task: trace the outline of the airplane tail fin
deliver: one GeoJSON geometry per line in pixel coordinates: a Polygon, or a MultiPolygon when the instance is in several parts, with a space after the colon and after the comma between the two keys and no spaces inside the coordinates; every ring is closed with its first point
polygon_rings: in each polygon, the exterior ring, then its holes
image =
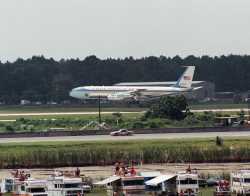
{"type": "Polygon", "coordinates": [[[195,69],[195,66],[187,66],[186,70],[184,72],[181,77],[180,77],[175,85],[175,87],[186,88],[191,88],[193,77],[195,69]]]}

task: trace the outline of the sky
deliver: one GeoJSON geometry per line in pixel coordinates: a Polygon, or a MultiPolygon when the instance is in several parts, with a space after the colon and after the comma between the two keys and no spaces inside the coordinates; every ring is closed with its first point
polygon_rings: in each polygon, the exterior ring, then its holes
{"type": "Polygon", "coordinates": [[[28,58],[34,55],[42,55],[56,59],[67,58],[78,58],[83,59],[87,56],[91,55],[95,55],[101,58],[120,58],[131,56],[138,58],[145,56],[161,56],[159,55],[172,56],[179,55],[183,57],[190,55],[197,55],[195,56],[208,55],[215,56],[233,54],[250,54],[250,0],[0,0],[0,61],[13,61],[18,58],[28,58]]]}

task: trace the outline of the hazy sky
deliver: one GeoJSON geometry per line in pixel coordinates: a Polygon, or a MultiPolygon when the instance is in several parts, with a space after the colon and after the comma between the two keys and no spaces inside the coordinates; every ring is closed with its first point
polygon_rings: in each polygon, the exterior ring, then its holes
{"type": "Polygon", "coordinates": [[[0,60],[4,61],[8,60],[13,61],[18,57],[27,58],[33,55],[43,55],[57,59],[73,57],[85,58],[88,55],[96,54],[99,58],[132,56],[139,57],[153,55],[159,56],[160,55],[172,56],[179,55],[184,56],[192,54],[197,55],[202,55],[206,54],[211,55],[232,54],[250,54],[250,0],[0,0],[0,60]]]}

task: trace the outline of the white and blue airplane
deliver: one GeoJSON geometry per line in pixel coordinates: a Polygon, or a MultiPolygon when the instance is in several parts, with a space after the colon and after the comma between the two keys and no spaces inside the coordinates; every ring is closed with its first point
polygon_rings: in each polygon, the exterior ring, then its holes
{"type": "Polygon", "coordinates": [[[194,87],[196,88],[191,87],[194,73],[195,69],[195,66],[187,66],[187,67],[183,74],[173,86],[166,87],[162,86],[87,86],[79,87],[75,88],[70,91],[70,96],[79,99],[96,99],[100,97],[103,98],[114,101],[131,100],[136,100],[158,98],[162,96],[175,95],[183,94],[185,93],[194,91],[199,89],[203,87],[194,87]]]}

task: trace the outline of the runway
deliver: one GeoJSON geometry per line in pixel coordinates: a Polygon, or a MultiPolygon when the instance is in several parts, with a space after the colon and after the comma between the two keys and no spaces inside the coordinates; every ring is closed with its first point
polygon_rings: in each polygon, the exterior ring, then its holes
{"type": "Polygon", "coordinates": [[[16,138],[2,138],[0,139],[0,143],[4,143],[21,142],[21,143],[28,142],[39,142],[60,141],[109,141],[113,141],[134,140],[140,140],[161,139],[181,139],[202,138],[215,138],[216,136],[225,137],[236,137],[234,138],[243,137],[245,138],[248,137],[250,138],[250,131],[241,131],[237,132],[216,132],[194,133],[178,133],[156,134],[136,134],[132,136],[116,136],[102,135],[80,136],[50,137],[38,137],[16,138]]]}
{"type": "MultiPolygon", "coordinates": [[[[50,116],[67,115],[96,115],[100,113],[96,112],[39,112],[41,113],[35,112],[30,112],[28,113],[0,113],[0,117],[4,117],[19,116],[50,116]]],[[[140,112],[120,112],[118,113],[125,114],[142,113],[140,112]]],[[[100,112],[103,114],[113,114],[114,112],[112,111],[110,112],[100,112]]],[[[143,110],[142,112],[144,112],[143,110]]]]}
{"type": "Polygon", "coordinates": [[[207,111],[216,112],[236,112],[245,111],[245,112],[249,110],[248,108],[235,108],[231,109],[194,109],[189,111],[194,112],[203,112],[207,111]]]}

